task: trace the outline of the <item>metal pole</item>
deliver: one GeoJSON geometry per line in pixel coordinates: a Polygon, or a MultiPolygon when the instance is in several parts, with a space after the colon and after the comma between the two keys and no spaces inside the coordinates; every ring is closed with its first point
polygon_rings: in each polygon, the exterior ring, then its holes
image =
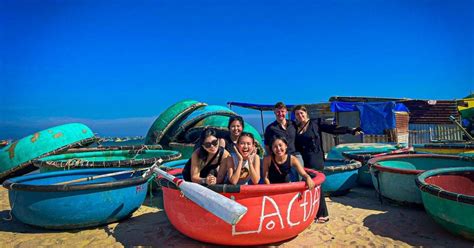
{"type": "Polygon", "coordinates": [[[466,131],[459,122],[458,123],[454,116],[450,116],[449,119],[454,123],[465,133],[469,140],[472,140],[470,141],[474,140],[474,139],[469,133],[468,131],[467,133],[467,129],[466,131]]]}

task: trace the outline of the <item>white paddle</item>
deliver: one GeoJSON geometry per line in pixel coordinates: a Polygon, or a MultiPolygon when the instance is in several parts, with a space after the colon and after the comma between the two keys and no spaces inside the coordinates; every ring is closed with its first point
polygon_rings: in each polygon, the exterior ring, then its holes
{"type": "Polygon", "coordinates": [[[157,165],[153,165],[149,172],[143,173],[145,175],[151,172],[155,172],[162,176],[167,180],[174,183],[182,192],[186,197],[198,205],[231,225],[236,225],[247,211],[247,208],[239,203],[209,189],[199,184],[185,181],[182,179],[177,178],[164,171],[159,169],[157,165]]]}

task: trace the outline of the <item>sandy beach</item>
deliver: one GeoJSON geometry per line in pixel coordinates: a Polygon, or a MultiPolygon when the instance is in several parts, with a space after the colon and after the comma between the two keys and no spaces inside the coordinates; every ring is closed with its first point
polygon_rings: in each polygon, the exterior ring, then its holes
{"type": "MultiPolygon", "coordinates": [[[[333,246],[337,247],[348,246],[366,246],[370,247],[393,246],[405,247],[410,246],[473,247],[474,243],[459,237],[452,235],[443,229],[430,218],[421,207],[400,206],[384,201],[382,205],[377,198],[373,189],[358,187],[345,196],[333,197],[326,197],[330,214],[330,222],[323,224],[313,224],[298,236],[289,240],[271,246],[292,247],[333,246]]],[[[156,193],[150,200],[149,196],[143,205],[135,212],[131,218],[104,226],[84,230],[64,231],[54,231],[37,228],[26,225],[14,219],[8,221],[10,206],[8,200],[8,191],[2,187],[0,191],[0,247],[48,247],[52,246],[71,247],[117,247],[148,246],[161,247],[165,246],[182,247],[201,247],[214,246],[190,239],[178,232],[170,223],[163,209],[161,192],[156,193]]]]}

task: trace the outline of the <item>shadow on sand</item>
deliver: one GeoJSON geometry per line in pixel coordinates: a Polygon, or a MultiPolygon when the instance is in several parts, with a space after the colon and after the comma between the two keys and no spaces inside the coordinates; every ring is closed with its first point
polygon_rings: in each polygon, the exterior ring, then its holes
{"type": "MultiPolygon", "coordinates": [[[[80,232],[82,230],[54,230],[46,229],[29,225],[23,223],[13,216],[14,217],[10,217],[10,210],[2,210],[4,211],[0,211],[0,232],[21,233],[29,234],[29,233],[33,234],[38,233],[61,233],[65,232],[74,233],[80,232]]],[[[90,228],[94,230],[94,227],[90,228]]]]}
{"type": "Polygon", "coordinates": [[[363,187],[358,187],[351,190],[347,195],[336,197],[330,197],[331,201],[356,208],[380,211],[383,213],[369,215],[364,219],[363,223],[373,234],[401,241],[413,246],[453,246],[457,247],[461,246],[472,247],[472,243],[460,237],[451,234],[436,223],[425,211],[422,205],[412,204],[403,204],[384,198],[380,201],[376,192],[373,188],[363,187]]]}
{"type": "Polygon", "coordinates": [[[371,215],[365,218],[363,222],[366,227],[374,234],[404,242],[412,246],[421,246],[462,247],[472,247],[473,243],[467,240],[452,234],[445,230],[439,225],[427,214],[423,210],[403,208],[395,209],[393,208],[384,213],[371,215]]]}

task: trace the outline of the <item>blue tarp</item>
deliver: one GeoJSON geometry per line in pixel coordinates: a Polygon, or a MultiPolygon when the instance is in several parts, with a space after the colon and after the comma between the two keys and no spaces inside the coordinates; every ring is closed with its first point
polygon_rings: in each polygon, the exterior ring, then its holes
{"type": "Polygon", "coordinates": [[[384,134],[384,130],[388,129],[392,129],[396,128],[395,111],[408,112],[407,107],[401,103],[396,103],[392,101],[388,102],[340,102],[336,101],[331,103],[331,112],[350,112],[357,111],[359,112],[361,127],[364,133],[369,134],[384,134]]]}

